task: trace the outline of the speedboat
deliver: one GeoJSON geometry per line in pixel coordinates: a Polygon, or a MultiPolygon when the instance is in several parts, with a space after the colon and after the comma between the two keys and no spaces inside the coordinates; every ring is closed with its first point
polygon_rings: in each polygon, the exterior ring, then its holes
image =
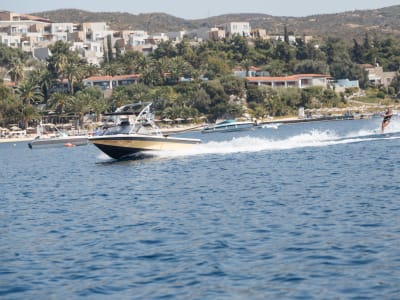
{"type": "Polygon", "coordinates": [[[51,136],[43,134],[44,127],[41,123],[37,128],[37,136],[33,140],[28,143],[28,147],[31,149],[38,147],[58,147],[62,146],[69,147],[87,145],[88,143],[88,135],[68,135],[65,131],[59,130],[56,126],[52,125],[57,133],[51,136]]]}
{"type": "Polygon", "coordinates": [[[238,131],[249,130],[253,129],[255,124],[251,121],[247,121],[239,122],[234,119],[228,119],[223,121],[215,123],[215,125],[208,125],[203,128],[202,133],[221,132],[227,132],[238,131]]]}
{"type": "Polygon", "coordinates": [[[107,128],[102,132],[90,137],[88,140],[103,152],[114,159],[122,159],[131,156],[140,152],[150,151],[171,150],[180,150],[188,148],[201,143],[201,140],[196,139],[173,137],[163,135],[154,121],[154,115],[151,109],[152,103],[148,102],[142,103],[138,103],[125,105],[117,109],[114,113],[105,115],[109,117],[115,117],[114,126],[107,128]]]}

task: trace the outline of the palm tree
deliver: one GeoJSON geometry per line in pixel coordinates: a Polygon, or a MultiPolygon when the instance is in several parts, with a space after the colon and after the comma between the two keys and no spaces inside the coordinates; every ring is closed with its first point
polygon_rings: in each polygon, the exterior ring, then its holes
{"type": "Polygon", "coordinates": [[[22,105],[21,108],[21,117],[23,121],[25,130],[29,125],[29,121],[35,119],[40,118],[40,116],[33,106],[31,105],[22,105]]]}
{"type": "Polygon", "coordinates": [[[95,112],[96,114],[96,122],[99,122],[101,119],[101,114],[106,111],[110,108],[110,104],[109,103],[104,97],[99,97],[101,98],[93,99],[92,98],[92,102],[90,104],[91,110],[95,112]]]}
{"type": "Polygon", "coordinates": [[[114,88],[111,96],[111,107],[114,111],[117,108],[122,106],[131,102],[129,97],[127,93],[124,88],[120,87],[114,88]]]}
{"type": "Polygon", "coordinates": [[[54,79],[53,75],[51,73],[48,69],[44,68],[38,68],[33,71],[29,76],[30,80],[34,81],[40,88],[43,94],[45,104],[46,103],[49,97],[49,91],[53,83],[54,79]]]}
{"type": "Polygon", "coordinates": [[[31,105],[35,103],[40,103],[43,99],[43,94],[41,91],[40,87],[32,80],[25,80],[16,87],[15,91],[16,93],[19,97],[24,105],[31,105]]]}
{"type": "Polygon", "coordinates": [[[171,78],[173,81],[173,82],[177,83],[181,77],[183,77],[184,74],[187,69],[187,64],[182,57],[175,57],[171,59],[169,65],[169,70],[171,78]]]}
{"type": "Polygon", "coordinates": [[[17,82],[18,82],[24,78],[24,65],[20,59],[16,58],[11,61],[9,66],[8,67],[8,72],[10,76],[12,81],[17,82]]]}
{"type": "Polygon", "coordinates": [[[91,104],[95,99],[92,93],[86,89],[82,91],[79,91],[75,96],[71,96],[70,100],[67,104],[67,110],[68,110],[78,115],[78,125],[82,127],[84,122],[84,114],[90,112],[91,104]]]}
{"type": "Polygon", "coordinates": [[[50,98],[47,105],[49,109],[55,109],[56,113],[61,114],[63,114],[67,105],[71,99],[71,96],[65,93],[61,92],[55,92],[57,93],[53,93],[50,98]]]}
{"type": "Polygon", "coordinates": [[[63,80],[65,76],[64,73],[66,68],[68,64],[68,58],[66,54],[62,53],[60,53],[55,59],[55,64],[54,64],[57,75],[61,80],[61,81],[63,80]]]}
{"type": "Polygon", "coordinates": [[[104,64],[102,69],[104,70],[105,75],[107,75],[114,76],[122,73],[122,69],[120,65],[114,62],[110,63],[108,63],[104,64]]]}
{"type": "Polygon", "coordinates": [[[65,74],[68,81],[68,85],[70,90],[70,94],[73,94],[74,92],[74,81],[80,81],[83,79],[84,75],[84,69],[79,65],[73,63],[69,63],[66,67],[65,70],[65,74]]]}
{"type": "Polygon", "coordinates": [[[100,71],[98,67],[94,64],[91,63],[89,64],[84,65],[85,77],[89,77],[93,76],[98,75],[100,71]]]}

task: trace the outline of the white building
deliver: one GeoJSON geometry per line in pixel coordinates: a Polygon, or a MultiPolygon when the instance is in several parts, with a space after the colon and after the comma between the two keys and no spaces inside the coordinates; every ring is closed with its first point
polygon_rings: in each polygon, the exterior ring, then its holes
{"type": "Polygon", "coordinates": [[[150,37],[149,36],[146,31],[138,30],[130,33],[128,39],[126,40],[128,45],[131,46],[142,46],[146,44],[146,40],[150,37]]]}
{"type": "Polygon", "coordinates": [[[104,22],[92,22],[88,23],[82,23],[82,30],[85,34],[86,36],[86,40],[95,41],[104,39],[109,35],[113,35],[114,31],[109,31],[106,23],[104,22]]]}
{"type": "Polygon", "coordinates": [[[187,34],[188,33],[184,30],[180,31],[174,32],[168,32],[167,35],[169,39],[173,41],[178,42],[182,41],[183,39],[187,34]]]}
{"type": "Polygon", "coordinates": [[[222,24],[218,26],[217,27],[222,30],[225,30],[227,38],[235,35],[239,35],[245,37],[249,37],[251,32],[250,22],[230,22],[228,23],[222,24]]]}
{"type": "Polygon", "coordinates": [[[104,50],[103,43],[102,41],[98,41],[96,42],[75,42],[73,43],[73,47],[72,49],[76,51],[84,58],[85,58],[88,63],[96,65],[99,65],[99,61],[101,61],[104,55],[104,50]]]}
{"type": "Polygon", "coordinates": [[[19,47],[19,46],[21,43],[21,36],[19,35],[10,35],[7,33],[0,33],[0,43],[9,47],[13,47],[14,48],[19,47]]]}
{"type": "Polygon", "coordinates": [[[53,23],[51,24],[50,25],[50,31],[52,34],[64,32],[72,32],[74,31],[74,27],[73,23],[53,23]]]}

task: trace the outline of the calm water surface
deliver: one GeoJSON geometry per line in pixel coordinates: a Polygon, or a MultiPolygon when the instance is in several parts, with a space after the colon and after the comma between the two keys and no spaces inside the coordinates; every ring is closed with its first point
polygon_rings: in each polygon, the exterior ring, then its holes
{"type": "Polygon", "coordinates": [[[335,299],[400,299],[400,120],[395,118],[389,126],[387,138],[376,133],[381,119],[323,122],[280,126],[277,130],[267,128],[241,133],[187,134],[205,140],[203,145],[182,153],[157,153],[154,157],[118,162],[111,160],[93,146],[66,148],[28,149],[26,142],[0,144],[0,298],[9,299],[335,299]]]}

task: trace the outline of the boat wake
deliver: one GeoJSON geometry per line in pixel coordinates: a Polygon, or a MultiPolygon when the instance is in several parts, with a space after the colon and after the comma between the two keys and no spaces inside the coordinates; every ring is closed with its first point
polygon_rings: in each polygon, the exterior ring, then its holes
{"type": "Polygon", "coordinates": [[[191,148],[183,151],[166,151],[154,152],[153,154],[159,157],[170,158],[184,156],[206,155],[215,154],[220,155],[249,152],[272,151],[286,150],[310,147],[323,147],[337,145],[388,139],[400,139],[400,131],[394,132],[389,132],[382,134],[378,131],[369,131],[363,130],[358,132],[350,133],[344,136],[340,136],[336,132],[328,131],[314,130],[283,139],[276,139],[248,136],[235,138],[225,141],[211,141],[191,148]]]}

